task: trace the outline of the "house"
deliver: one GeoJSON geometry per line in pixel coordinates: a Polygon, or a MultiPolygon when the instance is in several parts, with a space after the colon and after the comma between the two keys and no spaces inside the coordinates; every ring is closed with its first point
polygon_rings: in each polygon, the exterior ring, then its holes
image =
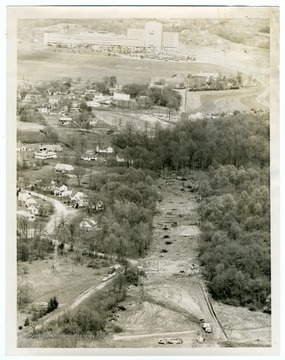
{"type": "Polygon", "coordinates": [[[92,126],[96,126],[98,124],[98,120],[94,119],[90,119],[92,120],[89,120],[89,125],[92,126]]]}
{"type": "Polygon", "coordinates": [[[80,228],[89,231],[99,230],[99,226],[98,228],[97,223],[95,220],[91,219],[83,219],[79,225],[80,228]]]}
{"type": "Polygon", "coordinates": [[[35,151],[35,149],[34,145],[31,145],[27,144],[26,147],[26,151],[30,152],[35,151]]]}
{"type": "Polygon", "coordinates": [[[89,205],[88,204],[88,196],[84,194],[81,192],[75,190],[71,192],[70,199],[71,205],[77,208],[77,207],[81,207],[89,205]]]}
{"type": "Polygon", "coordinates": [[[39,211],[38,207],[37,207],[33,204],[32,204],[27,207],[27,211],[32,214],[37,215],[39,214],[39,211]]]}
{"type": "Polygon", "coordinates": [[[25,98],[22,100],[25,102],[34,102],[38,101],[38,96],[34,94],[26,94],[25,98]]]}
{"type": "Polygon", "coordinates": [[[96,147],[96,152],[99,153],[113,153],[114,151],[115,150],[111,147],[110,146],[105,149],[100,149],[98,145],[96,147]]]}
{"type": "Polygon", "coordinates": [[[97,161],[97,157],[96,156],[86,155],[85,156],[81,156],[81,160],[88,161],[97,161]]]}
{"type": "Polygon", "coordinates": [[[80,111],[79,107],[71,107],[69,112],[72,113],[79,113],[80,111]]]}
{"type": "Polygon", "coordinates": [[[61,152],[63,151],[63,147],[62,149],[61,145],[54,144],[52,145],[44,145],[40,146],[39,151],[42,152],[42,151],[49,152],[61,152]]]}
{"type": "Polygon", "coordinates": [[[54,152],[48,152],[40,151],[42,152],[38,152],[34,153],[34,158],[37,159],[44,160],[49,159],[53,159],[58,158],[57,154],[54,152]]]}
{"type": "Polygon", "coordinates": [[[96,108],[101,106],[101,104],[97,101],[91,100],[93,101],[88,101],[86,102],[87,106],[91,107],[92,108],[96,108]]]}
{"type": "Polygon", "coordinates": [[[66,189],[68,189],[66,185],[63,184],[59,189],[59,192],[62,193],[66,191],[68,190],[66,189]]]}
{"type": "Polygon", "coordinates": [[[74,169],[75,168],[71,165],[67,164],[63,164],[57,163],[55,167],[54,166],[54,171],[56,172],[67,173],[72,172],[74,169]]]}
{"type": "Polygon", "coordinates": [[[39,109],[38,107],[38,112],[42,114],[47,114],[48,113],[48,109],[45,107],[40,107],[39,109]]]}
{"type": "MultiPolygon", "coordinates": [[[[62,194],[66,194],[68,189],[66,185],[62,184],[64,185],[61,185],[60,187],[53,185],[52,188],[53,192],[54,190],[54,195],[63,196],[67,196],[62,194]]],[[[71,194],[71,191],[70,192],[71,194]]]]}
{"type": "Polygon", "coordinates": [[[59,119],[59,122],[63,125],[68,125],[73,121],[71,117],[68,117],[64,115],[65,116],[61,116],[59,119]]]}
{"type": "Polygon", "coordinates": [[[59,196],[64,197],[70,197],[71,193],[72,195],[72,190],[68,190],[64,191],[60,193],[59,192],[59,196]]]}
{"type": "Polygon", "coordinates": [[[57,186],[54,190],[54,195],[63,196],[67,196],[67,194],[70,195],[71,193],[71,191],[68,191],[68,190],[67,186],[63,184],[62,186],[58,187],[57,186]]]}
{"type": "Polygon", "coordinates": [[[59,103],[59,98],[56,96],[50,96],[48,100],[49,104],[54,105],[59,103]]]}
{"type": "Polygon", "coordinates": [[[31,197],[29,197],[26,201],[26,205],[27,207],[33,204],[34,205],[38,204],[37,203],[37,201],[31,197]]]}
{"type": "Polygon", "coordinates": [[[17,145],[17,151],[27,151],[27,146],[23,144],[20,142],[18,142],[17,145]]]}
{"type": "Polygon", "coordinates": [[[31,222],[35,220],[35,215],[24,210],[18,210],[16,213],[17,217],[20,218],[26,219],[26,220],[31,222]]]}
{"type": "Polygon", "coordinates": [[[22,202],[22,203],[26,203],[27,200],[31,198],[31,195],[26,191],[20,191],[18,194],[18,200],[22,202]]]}

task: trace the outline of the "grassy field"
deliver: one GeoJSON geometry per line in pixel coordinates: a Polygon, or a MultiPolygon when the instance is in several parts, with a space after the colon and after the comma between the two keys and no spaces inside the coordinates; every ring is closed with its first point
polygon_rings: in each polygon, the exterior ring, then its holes
{"type": "Polygon", "coordinates": [[[71,54],[67,54],[38,50],[34,50],[29,52],[18,52],[18,80],[51,80],[66,77],[76,78],[80,77],[84,80],[102,81],[104,76],[116,76],[119,84],[123,84],[132,82],[141,83],[148,83],[151,76],[171,76],[178,73],[182,73],[186,75],[190,73],[203,71],[212,72],[226,71],[223,66],[192,62],[185,63],[179,62],[172,62],[119,58],[121,57],[98,56],[71,54]]]}
{"type": "MultiPolygon", "coordinates": [[[[101,267],[97,269],[86,267],[87,259],[85,264],[75,264],[72,253],[62,257],[58,256],[57,266],[55,271],[52,270],[52,258],[41,261],[34,261],[31,263],[18,263],[18,283],[25,282],[31,283],[33,300],[41,302],[41,301],[48,302],[50,298],[56,296],[60,306],[71,300],[90,287],[101,283],[101,278],[108,272],[108,267],[101,267]]],[[[18,312],[18,325],[22,325],[28,313],[28,309],[24,312],[18,312]]]]}

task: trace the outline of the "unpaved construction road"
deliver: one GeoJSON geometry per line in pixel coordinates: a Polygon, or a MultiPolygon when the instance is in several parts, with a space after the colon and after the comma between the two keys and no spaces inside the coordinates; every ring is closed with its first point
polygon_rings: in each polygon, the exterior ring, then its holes
{"type": "MultiPolygon", "coordinates": [[[[147,276],[141,278],[141,284],[128,290],[128,296],[123,304],[126,310],[119,312],[120,316],[116,324],[123,328],[124,332],[113,338],[115,347],[125,346],[138,347],[159,347],[158,340],[162,333],[172,333],[174,337],[179,336],[183,341],[183,345],[167,345],[174,347],[221,347],[225,341],[230,341],[233,333],[231,319],[232,309],[240,309],[216,303],[212,300],[207,292],[202,272],[198,260],[198,237],[200,232],[198,227],[197,202],[198,196],[184,188],[181,181],[172,180],[171,185],[166,185],[166,180],[161,180],[161,190],[164,198],[159,207],[159,213],[154,220],[154,238],[148,254],[141,262],[147,276]],[[213,330],[211,334],[206,334],[199,325],[202,318],[211,324],[213,330]],[[203,335],[207,341],[202,344],[195,342],[198,335],[203,335]],[[222,323],[217,315],[216,308],[221,314],[221,307],[224,311],[222,323]]],[[[244,325],[239,325],[240,331],[235,333],[234,339],[242,343],[248,342],[248,332],[242,331],[248,327],[254,328],[253,335],[250,339],[252,343],[267,344],[270,340],[270,317],[266,314],[258,313],[254,314],[246,309],[242,309],[241,316],[244,325]],[[251,325],[246,320],[250,316],[251,325]]]]}

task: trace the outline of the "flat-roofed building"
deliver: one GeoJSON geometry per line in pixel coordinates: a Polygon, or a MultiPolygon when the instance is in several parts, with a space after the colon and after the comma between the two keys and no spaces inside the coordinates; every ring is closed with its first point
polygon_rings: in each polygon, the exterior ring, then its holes
{"type": "Polygon", "coordinates": [[[148,47],[154,47],[161,48],[162,44],[162,23],[154,22],[147,22],[145,25],[145,45],[148,47]]]}
{"type": "Polygon", "coordinates": [[[178,48],[179,44],[179,33],[175,32],[163,32],[162,35],[162,47],[165,48],[178,48]]]}
{"type": "Polygon", "coordinates": [[[118,46],[141,47],[153,47],[157,48],[168,47],[178,47],[179,43],[179,33],[171,32],[163,32],[163,24],[155,21],[151,21],[146,23],[144,28],[140,29],[135,29],[129,28],[126,35],[121,35],[103,31],[93,32],[95,31],[82,32],[75,34],[69,35],[65,33],[44,33],[44,46],[52,46],[73,47],[83,44],[87,44],[97,46],[118,46]]]}

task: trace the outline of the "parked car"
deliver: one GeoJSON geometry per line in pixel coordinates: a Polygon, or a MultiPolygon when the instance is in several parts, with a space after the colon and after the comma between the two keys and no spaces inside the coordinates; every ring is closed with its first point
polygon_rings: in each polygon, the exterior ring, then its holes
{"type": "Polygon", "coordinates": [[[182,339],[178,338],[172,338],[168,339],[162,338],[163,339],[159,339],[158,342],[160,344],[164,344],[162,345],[169,344],[181,344],[183,343],[182,339]]]}
{"type": "Polygon", "coordinates": [[[173,338],[175,339],[169,339],[168,342],[170,344],[182,344],[183,343],[182,339],[178,338],[173,338]]]}
{"type": "Polygon", "coordinates": [[[207,333],[211,333],[212,332],[212,328],[210,323],[205,322],[204,319],[202,319],[200,320],[202,329],[207,333]]]}

